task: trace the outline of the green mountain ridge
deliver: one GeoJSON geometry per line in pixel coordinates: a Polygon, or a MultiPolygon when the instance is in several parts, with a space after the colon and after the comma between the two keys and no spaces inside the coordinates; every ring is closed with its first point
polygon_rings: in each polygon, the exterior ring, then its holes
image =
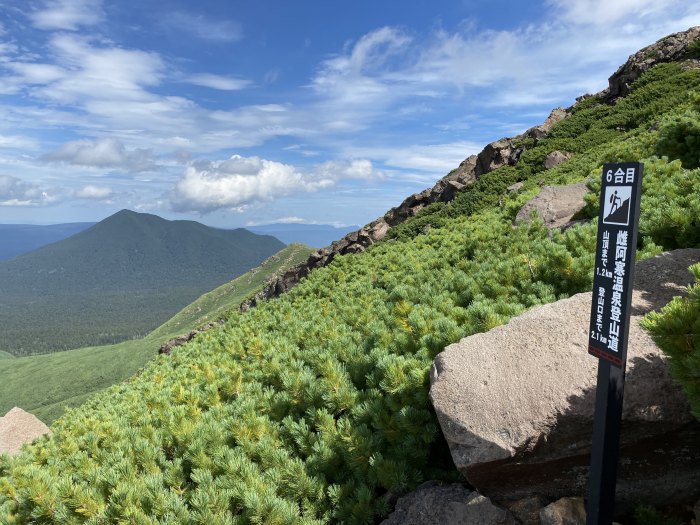
{"type": "Polygon", "coordinates": [[[4,328],[0,349],[18,355],[22,355],[115,342],[144,335],[203,293],[245,272],[284,247],[283,243],[271,236],[260,236],[243,229],[223,230],[208,227],[192,221],[168,221],[157,216],[122,210],[82,232],[34,251],[0,263],[0,323],[4,328]]]}
{"type": "Polygon", "coordinates": [[[281,524],[376,523],[391,510],[391,501],[426,480],[456,478],[428,398],[429,372],[434,356],[449,344],[471,334],[486,331],[538,304],[548,303],[591,288],[600,170],[603,162],[645,161],[638,257],[647,257],[668,248],[700,246],[700,167],[685,166],[662,145],[682,114],[700,122],[700,109],[692,101],[692,90],[700,89],[699,64],[680,57],[652,67],[612,99],[602,95],[584,98],[544,136],[521,139],[519,162],[484,174],[450,201],[432,204],[394,229],[390,242],[378,242],[360,253],[335,256],[329,265],[315,270],[290,291],[251,310],[229,316],[224,325],[207,331],[171,353],[157,357],[127,381],[97,394],[53,423],[51,436],[42,437],[14,459],[0,458],[0,520],[16,523],[45,522],[91,523],[129,521],[136,523],[281,524]],[[589,206],[583,214],[590,220],[561,232],[547,230],[541,222],[513,224],[518,211],[543,186],[590,180],[589,206]],[[568,151],[574,156],[561,166],[546,170],[542,160],[553,151],[568,151]],[[523,182],[521,191],[507,191],[514,182],[523,182]]]}

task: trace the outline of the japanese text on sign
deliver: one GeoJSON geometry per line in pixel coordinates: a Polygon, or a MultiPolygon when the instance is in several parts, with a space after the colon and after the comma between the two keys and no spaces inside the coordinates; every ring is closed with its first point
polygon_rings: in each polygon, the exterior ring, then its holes
{"type": "Polygon", "coordinates": [[[631,298],[631,283],[636,243],[636,227],[638,219],[640,191],[643,166],[639,163],[604,165],[601,192],[599,221],[589,339],[589,353],[620,366],[624,364],[629,318],[628,311],[631,298]]]}

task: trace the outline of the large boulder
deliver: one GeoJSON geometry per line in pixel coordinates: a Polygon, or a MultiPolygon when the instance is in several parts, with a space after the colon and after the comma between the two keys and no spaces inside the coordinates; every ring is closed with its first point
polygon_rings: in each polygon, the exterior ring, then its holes
{"type": "Polygon", "coordinates": [[[0,417],[0,453],[6,453],[10,455],[16,455],[20,450],[23,444],[32,442],[39,437],[49,432],[49,428],[35,416],[17,407],[13,407],[5,416],[0,417]]]}
{"type": "Polygon", "coordinates": [[[544,161],[544,165],[545,169],[551,169],[560,165],[570,159],[573,155],[568,152],[563,152],[556,150],[551,152],[545,157],[544,161]]]}
{"type": "MultiPolygon", "coordinates": [[[[561,301],[536,308],[487,333],[470,336],[449,347],[435,359],[431,373],[431,399],[456,466],[479,492],[498,501],[520,499],[539,494],[550,500],[585,492],[588,471],[598,360],[587,353],[591,293],[583,293],[561,301]]],[[[686,398],[668,374],[665,357],[639,323],[641,316],[664,305],[693,281],[688,266],[700,260],[700,250],[689,249],[672,252],[638,263],[632,305],[618,483],[618,509],[640,500],[650,504],[692,503],[700,494],[700,425],[692,418],[686,398]]]]}
{"type": "Polygon", "coordinates": [[[546,226],[551,229],[565,227],[571,222],[573,217],[586,206],[584,197],[588,191],[587,185],[585,181],[565,186],[544,186],[538,195],[529,200],[521,209],[516,216],[516,221],[530,222],[534,210],[539,218],[543,220],[546,226]]]}
{"type": "Polygon", "coordinates": [[[395,510],[381,525],[514,525],[518,524],[509,512],[493,505],[489,499],[477,493],[467,490],[463,485],[457,484],[443,485],[435,481],[429,481],[420,486],[414,491],[398,500],[395,510]]]}

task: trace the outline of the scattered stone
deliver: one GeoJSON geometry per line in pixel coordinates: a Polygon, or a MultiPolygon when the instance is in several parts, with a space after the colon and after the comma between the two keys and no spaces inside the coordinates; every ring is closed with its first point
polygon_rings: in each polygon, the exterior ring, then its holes
{"type": "Polygon", "coordinates": [[[556,151],[551,152],[545,157],[544,164],[545,169],[551,169],[558,166],[562,164],[571,158],[573,154],[566,152],[556,151]]]}
{"type": "Polygon", "coordinates": [[[49,428],[35,416],[18,407],[14,407],[4,416],[0,418],[0,453],[6,453],[10,455],[15,455],[19,453],[23,444],[32,442],[36,439],[45,434],[50,432],[49,428]]]}
{"type": "Polygon", "coordinates": [[[586,511],[583,498],[566,497],[568,498],[562,498],[548,505],[540,511],[540,519],[541,525],[586,525],[586,511]]]}
{"type": "Polygon", "coordinates": [[[507,192],[514,193],[520,190],[524,186],[524,182],[516,182],[507,188],[507,192]]]}
{"type": "Polygon", "coordinates": [[[393,513],[380,525],[516,525],[516,521],[509,512],[493,505],[489,499],[475,492],[471,492],[462,485],[458,484],[445,485],[435,481],[430,481],[421,485],[414,491],[399,499],[393,513]]]}
{"type": "Polygon", "coordinates": [[[538,495],[534,495],[519,500],[511,501],[504,501],[503,504],[514,516],[521,525],[540,525],[540,512],[546,504],[546,500],[538,495]]]}
{"type": "MultiPolygon", "coordinates": [[[[537,307],[488,332],[468,337],[437,355],[432,368],[430,396],[455,464],[474,488],[496,501],[519,499],[538,494],[552,500],[573,494],[584,494],[587,482],[598,360],[587,353],[591,293],[583,293],[555,303],[537,307]]],[[[676,250],[638,263],[632,304],[617,495],[620,510],[640,500],[652,505],[691,504],[700,496],[700,424],[691,415],[686,397],[669,375],[665,356],[638,322],[645,313],[662,307],[694,280],[687,267],[700,260],[700,249],[676,250]]]]}
{"type": "Polygon", "coordinates": [[[589,192],[585,181],[566,186],[544,186],[538,195],[527,202],[517,214],[516,221],[523,221],[527,223],[531,221],[533,210],[537,212],[537,216],[542,219],[549,229],[566,227],[575,215],[585,207],[584,196],[589,192]]]}
{"type": "Polygon", "coordinates": [[[173,349],[190,341],[199,334],[208,330],[215,326],[223,324],[224,320],[218,320],[214,322],[209,322],[198,328],[186,334],[178,336],[172,339],[167,341],[161,345],[158,351],[158,354],[170,355],[173,349]]]}

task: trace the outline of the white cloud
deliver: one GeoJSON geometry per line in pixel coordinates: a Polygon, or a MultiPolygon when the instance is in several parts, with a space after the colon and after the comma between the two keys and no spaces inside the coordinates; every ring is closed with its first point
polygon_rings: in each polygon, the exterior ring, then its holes
{"type": "Polygon", "coordinates": [[[205,73],[203,74],[196,74],[187,78],[188,83],[219,90],[225,90],[232,91],[244,89],[251,86],[252,82],[250,80],[226,76],[205,73]]]}
{"type": "Polygon", "coordinates": [[[328,161],[320,165],[317,169],[317,173],[321,174],[322,178],[326,178],[331,180],[344,179],[361,179],[370,180],[384,177],[382,173],[375,170],[370,160],[362,159],[356,159],[348,161],[328,161]]]}
{"type": "Polygon", "coordinates": [[[222,208],[236,208],[255,201],[268,200],[298,191],[311,191],[329,184],[324,181],[309,181],[305,176],[292,166],[256,157],[242,157],[234,154],[229,160],[208,162],[198,162],[186,168],[182,177],[177,183],[171,197],[172,207],[177,211],[197,211],[205,213],[222,208]]]}
{"type": "Polygon", "coordinates": [[[59,195],[54,191],[42,188],[35,184],[26,182],[16,177],[5,175],[0,175],[0,206],[16,207],[25,206],[40,206],[50,204],[55,202],[59,199],[59,195]]]}
{"type": "Polygon", "coordinates": [[[171,12],[163,17],[160,21],[161,25],[170,30],[185,33],[191,36],[207,41],[224,43],[239,40],[242,36],[242,31],[239,23],[231,20],[216,20],[192,13],[180,12],[171,12]]]}
{"type": "Polygon", "coordinates": [[[206,213],[222,208],[239,209],[254,202],[267,201],[301,192],[311,192],[334,186],[340,179],[359,178],[375,178],[381,175],[372,169],[371,163],[366,160],[337,161],[327,162],[308,172],[303,172],[291,165],[255,157],[244,157],[235,154],[229,159],[221,161],[195,161],[188,166],[170,196],[172,208],[177,211],[195,211],[206,213]]]}
{"type": "Polygon", "coordinates": [[[108,187],[100,187],[92,185],[88,185],[74,193],[75,197],[80,199],[97,200],[103,200],[107,199],[113,195],[113,190],[108,187]]]}
{"type": "Polygon", "coordinates": [[[583,24],[606,25],[626,19],[634,20],[640,17],[654,16],[665,11],[678,2],[674,0],[617,0],[613,2],[606,0],[548,0],[549,4],[556,8],[563,19],[574,24],[583,24]]]}
{"type": "Polygon", "coordinates": [[[412,145],[392,147],[350,147],[345,149],[344,153],[351,156],[369,157],[383,162],[386,166],[403,169],[414,170],[436,174],[444,174],[457,167],[461,161],[473,154],[480,152],[484,145],[465,141],[431,145],[412,145]]]}
{"type": "Polygon", "coordinates": [[[44,8],[33,12],[29,16],[35,26],[41,29],[56,30],[77,30],[81,26],[89,26],[97,24],[104,19],[101,0],[48,0],[45,4],[44,8]]]}
{"type": "Polygon", "coordinates": [[[42,160],[53,162],[63,162],[75,165],[99,168],[120,168],[132,172],[153,171],[159,169],[153,158],[152,150],[140,149],[129,150],[117,139],[108,137],[95,140],[79,140],[66,143],[57,149],[42,156],[42,160]]]}
{"type": "Polygon", "coordinates": [[[13,149],[36,149],[38,146],[37,140],[31,137],[20,135],[4,135],[0,134],[0,148],[13,149]]]}

